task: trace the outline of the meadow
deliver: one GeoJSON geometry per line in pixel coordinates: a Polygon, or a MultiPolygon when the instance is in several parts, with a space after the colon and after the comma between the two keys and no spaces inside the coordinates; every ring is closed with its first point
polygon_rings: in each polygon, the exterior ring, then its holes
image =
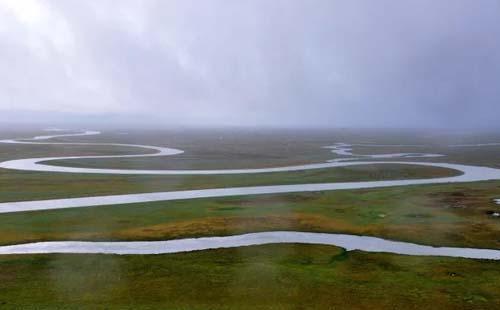
{"type": "MultiPolygon", "coordinates": [[[[342,308],[346,305],[361,309],[388,309],[404,305],[408,308],[480,309],[500,307],[500,284],[496,280],[500,274],[500,264],[496,261],[434,257],[415,257],[381,253],[349,252],[332,246],[280,244],[162,255],[91,255],[61,254],[0,256],[0,308],[67,309],[273,309],[342,308]]],[[[0,214],[0,245],[41,241],[84,240],[100,241],[165,240],[191,237],[232,235],[249,232],[283,230],[338,233],[372,236],[427,245],[500,249],[500,218],[492,215],[500,210],[494,199],[500,198],[500,181],[481,182],[250,196],[186,200],[0,214]]],[[[497,166],[496,146],[479,149],[444,147],[446,143],[472,142],[479,138],[439,138],[406,133],[340,132],[318,132],[301,133],[289,132],[188,132],[149,132],[112,133],[94,137],[58,138],[59,142],[107,142],[161,145],[183,149],[187,153],[150,161],[146,159],[95,160],[85,159],[55,162],[60,165],[127,168],[176,169],[262,167],[320,162],[336,157],[323,147],[338,141],[394,143],[431,143],[435,146],[417,147],[354,147],[354,152],[364,154],[408,152],[443,152],[447,157],[426,160],[497,166]]],[[[74,174],[0,170],[0,202],[240,186],[386,180],[456,176],[456,171],[442,168],[393,164],[368,165],[304,171],[241,175],[169,176],[74,174]]],[[[127,154],[137,149],[104,146],[0,145],[0,160],[52,156],[127,154]]]]}
{"type": "Polygon", "coordinates": [[[500,307],[499,288],[500,266],[498,262],[463,259],[415,257],[357,252],[346,252],[339,248],[308,245],[269,245],[265,246],[214,250],[179,254],[138,256],[94,255],[29,255],[0,257],[0,308],[5,309],[242,309],[342,309],[347,307],[359,309],[394,309],[402,306],[406,309],[493,309],[500,307]]]}

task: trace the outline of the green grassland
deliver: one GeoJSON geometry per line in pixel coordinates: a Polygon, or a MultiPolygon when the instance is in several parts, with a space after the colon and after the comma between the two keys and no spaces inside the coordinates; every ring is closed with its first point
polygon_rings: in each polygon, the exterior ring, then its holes
{"type": "MultiPolygon", "coordinates": [[[[183,154],[156,158],[88,159],[54,161],[50,164],[69,166],[134,169],[210,169],[233,168],[256,168],[302,164],[314,162],[322,162],[337,157],[328,150],[322,147],[336,142],[382,144],[424,144],[419,147],[395,146],[386,146],[380,147],[354,146],[354,154],[371,154],[412,152],[435,153],[447,155],[440,158],[418,158],[412,160],[423,161],[442,161],[467,164],[500,167],[500,146],[470,147],[446,147],[451,144],[458,144],[500,142],[500,136],[496,134],[447,134],[437,135],[431,132],[364,130],[303,130],[299,131],[287,130],[226,130],[208,129],[206,130],[169,130],[157,131],[135,130],[125,132],[104,130],[102,135],[83,137],[73,137],[59,138],[51,140],[57,142],[83,142],[118,143],[166,146],[185,150],[183,154]]],[[[20,145],[0,144],[0,160],[34,157],[83,155],[100,155],[149,153],[149,150],[110,146],[95,146],[91,147],[64,145],[20,145]]],[[[4,138],[27,137],[44,133],[22,132],[2,133],[4,138]]]]}
{"type": "Polygon", "coordinates": [[[494,309],[500,307],[500,263],[489,261],[428,257],[413,257],[397,255],[356,252],[347,252],[335,247],[291,244],[247,247],[165,255],[133,256],[99,255],[33,255],[0,257],[0,308],[5,309],[344,309],[494,309]]]}
{"type": "MultiPolygon", "coordinates": [[[[143,131],[133,131],[126,135],[105,131],[102,135],[75,137],[64,137],[42,142],[76,142],[133,144],[163,146],[181,149],[186,152],[178,155],[154,158],[114,159],[109,160],[103,159],[89,161],[82,159],[83,163],[111,168],[119,166],[131,169],[140,169],[147,167],[154,169],[177,169],[250,168],[291,165],[325,161],[332,158],[330,151],[321,147],[332,143],[332,136],[326,132],[291,132],[277,133],[269,131],[259,133],[251,132],[206,130],[204,131],[161,131],[157,132],[143,131]]],[[[151,150],[114,146],[110,146],[44,145],[0,144],[0,160],[23,158],[83,155],[103,155],[151,153],[151,150]]],[[[24,133],[12,133],[10,137],[30,137],[24,133]]],[[[72,160],[69,165],[81,166],[80,160],[72,160]]]]}
{"type": "Polygon", "coordinates": [[[308,170],[292,172],[268,173],[241,175],[211,175],[175,176],[121,175],[81,174],[30,172],[0,169],[0,202],[64,198],[100,195],[121,194],[193,189],[267,185],[278,185],[312,183],[387,180],[428,178],[453,176],[461,173],[447,168],[406,165],[380,164],[324,169],[308,170]]]}
{"type": "MultiPolygon", "coordinates": [[[[491,146],[473,147],[449,147],[441,145],[435,145],[437,146],[415,147],[392,147],[355,146],[352,151],[357,154],[375,154],[398,153],[404,152],[427,153],[442,154],[446,157],[428,158],[410,158],[404,160],[406,161],[417,161],[442,162],[464,164],[471,165],[486,166],[496,168],[500,168],[500,146],[495,145],[491,146]]],[[[500,142],[500,138],[496,140],[489,140],[500,142]]]]}
{"type": "Polygon", "coordinates": [[[431,245],[500,248],[500,219],[490,214],[500,209],[491,199],[500,197],[500,182],[399,187],[364,190],[299,193],[280,195],[267,195],[185,200],[110,206],[0,214],[0,244],[6,244],[50,240],[162,240],[198,236],[227,235],[256,231],[279,230],[291,230],[325,232],[335,232],[374,236],[431,245]]]}
{"type": "Polygon", "coordinates": [[[55,161],[50,164],[69,166],[134,169],[210,169],[233,168],[254,168],[302,164],[314,162],[322,162],[337,157],[323,147],[338,142],[395,145],[400,144],[425,145],[416,147],[400,146],[386,146],[380,147],[354,146],[354,154],[411,153],[435,153],[447,155],[446,157],[409,159],[419,161],[449,162],[496,167],[500,167],[500,146],[470,147],[447,147],[452,144],[467,144],[500,142],[500,137],[497,133],[493,134],[482,133],[478,134],[451,133],[435,134],[435,132],[366,130],[303,130],[299,131],[287,130],[236,130],[232,131],[212,129],[208,130],[162,131],[131,131],[126,135],[121,135],[114,132],[105,132],[98,136],[67,138],[60,141],[95,141],[107,143],[115,142],[166,146],[181,149],[186,152],[179,155],[155,158],[106,159],[97,160],[87,159],[55,161]]]}
{"type": "MultiPolygon", "coordinates": [[[[212,169],[235,168],[256,168],[303,164],[314,162],[323,162],[329,159],[340,157],[332,153],[316,144],[316,154],[293,154],[285,155],[286,153],[271,155],[255,151],[251,154],[246,154],[224,150],[215,150],[210,153],[192,151],[170,157],[102,159],[76,159],[51,161],[50,165],[96,168],[135,169],[212,169]]],[[[444,157],[426,158],[406,158],[405,161],[434,162],[443,162],[476,165],[500,168],[500,146],[484,146],[479,148],[475,147],[448,147],[442,146],[409,147],[401,146],[382,147],[354,146],[353,150],[354,154],[368,155],[373,154],[402,153],[429,153],[446,155],[444,157]]],[[[383,159],[368,159],[375,161],[388,161],[383,159]]]]}
{"type": "MultiPolygon", "coordinates": [[[[347,252],[335,247],[291,244],[246,247],[164,255],[0,255],[0,309],[342,309],[348,307],[360,309],[495,309],[500,307],[500,263],[495,261],[433,257],[414,257],[381,253],[347,252]]],[[[500,218],[492,216],[500,207],[491,200],[500,197],[500,181],[417,186],[354,190],[202,199],[0,214],[0,245],[39,241],[70,240],[160,240],[190,237],[229,235],[255,231],[288,230],[357,234],[438,246],[500,248],[500,218]]],[[[173,131],[167,133],[135,132],[125,135],[116,132],[99,136],[62,139],[57,141],[106,142],[164,145],[186,150],[186,154],[153,160],[137,159],[111,162],[107,160],[71,161],[71,165],[108,167],[197,169],[202,168],[249,168],[318,162],[333,158],[332,153],[320,147],[334,142],[425,143],[432,142],[437,148],[355,147],[356,153],[416,152],[444,153],[449,156],[432,160],[496,166],[500,161],[496,147],[465,150],[445,150],[443,140],[403,133],[366,132],[354,133],[345,131],[304,133],[284,132],[261,132],[173,131]]],[[[406,165],[387,165],[383,164],[294,172],[247,175],[189,176],[150,176],[47,173],[0,170],[0,202],[221,187],[443,177],[457,173],[447,169],[406,165]]],[[[127,148],[111,147],[0,145],[0,160],[52,156],[128,154],[147,151],[127,148]]],[[[493,142],[495,136],[479,139],[452,141],[448,143],[493,142]]]]}

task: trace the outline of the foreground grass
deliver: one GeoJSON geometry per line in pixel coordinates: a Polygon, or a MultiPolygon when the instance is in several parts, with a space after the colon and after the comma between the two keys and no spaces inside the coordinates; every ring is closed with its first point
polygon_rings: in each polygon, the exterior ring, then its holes
{"type": "Polygon", "coordinates": [[[0,245],[49,240],[161,240],[190,237],[239,234],[247,232],[277,230],[289,230],[344,233],[373,236],[424,244],[446,246],[500,248],[500,219],[491,215],[500,209],[491,199],[500,197],[500,182],[483,182],[479,183],[399,187],[364,190],[323,192],[202,199],[97,207],[0,214],[0,245]]]}
{"type": "Polygon", "coordinates": [[[339,308],[374,309],[492,309],[500,307],[499,291],[500,263],[491,261],[404,256],[345,251],[334,247],[292,244],[259,246],[166,255],[134,256],[90,255],[33,255],[0,257],[0,308],[5,309],[159,309],[330,309],[339,308]]]}
{"type": "Polygon", "coordinates": [[[381,164],[379,165],[370,165],[288,172],[237,175],[168,176],[134,175],[114,175],[51,173],[28,172],[0,169],[0,202],[75,197],[164,191],[175,190],[246,186],[336,182],[407,179],[442,177],[457,175],[458,171],[442,168],[411,165],[381,164]]]}

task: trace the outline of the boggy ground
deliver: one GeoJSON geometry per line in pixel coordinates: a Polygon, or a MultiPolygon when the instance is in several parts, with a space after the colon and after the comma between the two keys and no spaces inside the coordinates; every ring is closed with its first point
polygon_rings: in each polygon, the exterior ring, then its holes
{"type": "MultiPolygon", "coordinates": [[[[185,309],[331,309],[348,307],[362,309],[494,309],[500,307],[499,290],[500,264],[495,261],[405,256],[379,253],[347,252],[335,247],[290,244],[214,250],[166,255],[131,256],[101,255],[25,255],[0,257],[0,308],[5,309],[97,309],[149,309],[162,308],[185,309]]],[[[160,240],[198,236],[227,235],[253,231],[286,230],[351,233],[439,246],[458,246],[500,248],[500,219],[492,215],[500,209],[491,199],[500,197],[500,182],[402,187],[379,189],[205,199],[7,214],[0,214],[0,245],[47,240],[160,240]]],[[[58,141],[114,142],[172,146],[186,150],[186,154],[150,163],[141,160],[118,162],[112,164],[130,168],[175,168],[260,167],[323,161],[332,157],[329,151],[319,147],[337,142],[426,143],[430,139],[419,139],[407,134],[353,133],[322,134],[311,137],[278,134],[271,140],[268,133],[221,135],[180,132],[165,140],[163,134],[137,133],[63,139],[58,141]]],[[[234,186],[443,176],[451,171],[425,167],[375,165],[371,166],[318,170],[298,173],[200,177],[173,177],[52,174],[10,171],[0,172],[0,201],[11,201],[181,189],[234,186]]],[[[0,145],[1,160],[23,157],[126,154],[141,151],[114,147],[40,146],[0,145]]],[[[448,151],[448,157],[433,160],[498,165],[497,148],[448,151]]],[[[375,148],[358,147],[355,151],[363,154],[418,151],[441,153],[441,149],[375,148]]],[[[86,164],[108,166],[108,161],[90,161],[86,164]]]]}
{"type": "MultiPolygon", "coordinates": [[[[235,129],[231,130],[210,128],[193,130],[103,130],[102,135],[78,137],[67,137],[54,139],[46,142],[87,142],[135,144],[165,146],[181,149],[186,153],[173,156],[145,158],[99,159],[87,159],[54,161],[50,164],[85,167],[137,169],[211,169],[234,168],[259,168],[321,162],[337,157],[328,150],[321,147],[338,142],[380,144],[386,145],[379,147],[354,146],[354,154],[370,154],[416,152],[443,154],[447,157],[414,159],[420,161],[442,161],[466,164],[500,167],[500,146],[470,147],[449,148],[449,144],[468,144],[500,142],[500,135],[496,133],[465,134],[456,132],[440,133],[433,131],[379,130],[349,130],[345,129],[329,130],[275,130],[235,129]],[[386,146],[399,144],[424,145],[419,147],[397,146],[386,146]]],[[[151,152],[146,150],[106,146],[81,147],[81,146],[20,145],[0,144],[0,160],[22,158],[56,156],[89,155],[136,154],[151,152]]],[[[12,138],[48,134],[41,132],[25,131],[27,132],[0,132],[0,138],[12,138]]]]}
{"type": "Polygon", "coordinates": [[[500,146],[466,147],[447,147],[453,144],[470,144],[500,142],[498,133],[465,133],[450,132],[390,130],[341,130],[257,130],[243,129],[227,130],[207,129],[205,130],[130,131],[125,135],[115,132],[103,131],[103,135],[84,137],[64,138],[60,141],[95,141],[109,143],[113,142],[168,146],[185,150],[183,154],[161,158],[147,158],[109,159],[95,160],[89,159],[54,161],[54,165],[106,168],[139,169],[211,169],[234,168],[256,168],[302,164],[314,162],[322,162],[337,157],[324,147],[338,142],[385,145],[380,147],[354,146],[354,154],[413,153],[436,153],[446,155],[446,157],[412,159],[420,161],[448,162],[495,167],[500,167],[500,146]],[[399,144],[423,146],[386,146],[399,144]]]}
{"type": "Polygon", "coordinates": [[[134,256],[98,255],[33,255],[0,257],[0,308],[5,309],[235,309],[450,309],[494,309],[500,307],[500,281],[500,266],[499,262],[462,259],[421,257],[355,252],[347,252],[335,247],[291,244],[258,246],[163,255],[134,256]]]}
{"type": "Polygon", "coordinates": [[[230,187],[268,185],[279,185],[313,183],[390,180],[429,178],[445,177],[459,175],[459,171],[443,168],[412,165],[385,164],[357,166],[309,170],[290,172],[268,173],[237,175],[189,175],[183,176],[117,175],[30,172],[0,169],[0,202],[34,200],[120,194],[170,191],[175,190],[198,189],[230,187]]]}
{"type": "Polygon", "coordinates": [[[384,188],[365,190],[320,192],[202,199],[70,209],[0,214],[0,244],[13,244],[27,242],[53,240],[161,240],[190,237],[237,234],[247,232],[275,230],[290,230],[357,234],[438,246],[500,248],[500,218],[493,215],[500,207],[492,201],[500,196],[500,181],[475,183],[384,188]]]}
{"type": "MultiPolygon", "coordinates": [[[[331,309],[348,307],[362,309],[495,309],[500,307],[500,264],[496,261],[431,257],[413,257],[379,253],[347,252],[335,247],[307,245],[268,245],[165,255],[129,256],[103,255],[34,255],[0,256],[0,308],[5,309],[159,309],[331,309]]],[[[360,234],[433,245],[500,248],[500,219],[492,215],[500,208],[491,199],[500,197],[500,182],[402,187],[378,189],[205,199],[7,214],[0,214],[0,245],[47,240],[159,240],[199,236],[224,235],[267,230],[295,230],[360,234]]],[[[4,171],[0,175],[0,201],[25,200],[205,187],[300,183],[362,179],[407,178],[450,172],[407,167],[365,166],[346,170],[319,170],[296,174],[218,178],[183,177],[178,179],[159,177],[56,174],[4,171]]],[[[59,141],[91,141],[161,145],[183,148],[188,158],[152,164],[176,168],[213,168],[230,164],[237,167],[295,164],[330,159],[332,154],[320,147],[334,142],[425,143],[430,139],[411,139],[412,135],[336,132],[336,136],[328,134],[299,143],[304,137],[290,134],[288,139],[269,139],[269,133],[232,138],[222,135],[181,132],[163,140],[164,134],[114,134],[59,141]],[[254,141],[268,141],[256,149],[254,141]]],[[[0,159],[42,156],[128,154],[131,149],[46,146],[0,146],[0,159]]],[[[497,164],[497,151],[457,153],[459,162],[497,164]]],[[[358,148],[357,153],[398,152],[397,148],[382,149],[358,148]]],[[[138,168],[147,162],[121,162],[127,168],[138,168]]],[[[481,142],[493,142],[493,136],[481,142]]],[[[106,166],[108,162],[93,163],[106,166]]]]}
{"type": "MultiPolygon", "coordinates": [[[[103,131],[102,135],[97,135],[77,137],[64,137],[48,140],[43,142],[119,143],[161,146],[176,148],[186,151],[182,154],[155,158],[115,159],[100,159],[98,164],[96,160],[80,160],[84,163],[101,165],[110,168],[117,166],[139,169],[149,166],[153,169],[172,169],[251,168],[289,165],[316,162],[322,162],[332,157],[330,151],[321,147],[331,143],[332,133],[328,131],[276,131],[268,130],[262,131],[224,130],[208,129],[206,130],[137,131],[123,132],[103,131]]],[[[34,145],[8,144],[0,144],[0,160],[11,159],[23,158],[57,156],[86,155],[105,155],[122,154],[126,152],[130,154],[151,153],[152,150],[128,148],[116,146],[34,145]]],[[[10,138],[19,137],[28,137],[34,133],[10,133],[10,138]]],[[[69,165],[82,165],[79,160],[72,160],[69,165]]],[[[48,134],[39,132],[38,135],[48,134]]]]}

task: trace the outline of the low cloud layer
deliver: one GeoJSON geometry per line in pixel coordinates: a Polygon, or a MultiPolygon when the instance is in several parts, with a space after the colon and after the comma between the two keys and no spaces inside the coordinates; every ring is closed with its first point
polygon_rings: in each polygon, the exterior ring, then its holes
{"type": "Polygon", "coordinates": [[[176,125],[312,126],[353,127],[497,127],[500,108],[500,2],[495,0],[422,0],[404,1],[382,0],[307,1],[267,0],[235,1],[103,1],[67,1],[1,0],[0,9],[0,111],[4,119],[13,120],[24,115],[48,115],[52,112],[82,119],[111,117],[117,120],[176,125]]]}

